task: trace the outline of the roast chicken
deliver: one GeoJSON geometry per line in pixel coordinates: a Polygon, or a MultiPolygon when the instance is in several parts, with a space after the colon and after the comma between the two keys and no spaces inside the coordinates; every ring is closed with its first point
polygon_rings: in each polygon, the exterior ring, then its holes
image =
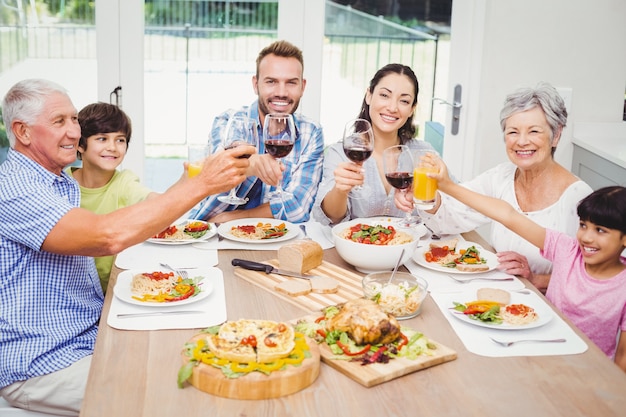
{"type": "Polygon", "coordinates": [[[331,318],[327,324],[328,330],[336,330],[345,331],[354,340],[357,345],[391,343],[400,337],[401,332],[399,324],[395,317],[386,315],[375,302],[365,299],[356,299],[347,302],[342,306],[338,314],[331,318]]]}

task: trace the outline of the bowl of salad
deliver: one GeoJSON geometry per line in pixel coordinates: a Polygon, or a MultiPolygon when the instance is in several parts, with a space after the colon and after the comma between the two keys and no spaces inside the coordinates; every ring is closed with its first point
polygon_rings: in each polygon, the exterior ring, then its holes
{"type": "Polygon", "coordinates": [[[420,314],[424,300],[428,292],[428,282],[422,278],[407,272],[396,272],[391,280],[392,271],[385,271],[368,274],[363,278],[362,283],[365,298],[369,299],[377,303],[385,313],[392,315],[399,320],[413,318],[420,314]]]}
{"type": "Polygon", "coordinates": [[[411,258],[419,242],[420,237],[428,232],[422,224],[411,228],[400,228],[394,218],[379,218],[360,218],[335,225],[332,230],[336,250],[340,257],[363,273],[393,270],[402,253],[401,265],[411,258]]]}

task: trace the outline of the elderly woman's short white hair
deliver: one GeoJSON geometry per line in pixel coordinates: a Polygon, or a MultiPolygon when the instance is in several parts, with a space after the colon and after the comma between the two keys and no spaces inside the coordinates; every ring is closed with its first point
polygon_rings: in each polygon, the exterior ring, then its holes
{"type": "Polygon", "coordinates": [[[535,88],[526,88],[520,89],[511,94],[506,97],[505,102],[500,114],[500,122],[502,130],[504,131],[507,119],[516,113],[526,111],[536,107],[540,107],[544,113],[551,130],[551,141],[556,133],[561,131],[566,126],[568,113],[563,99],[554,87],[548,83],[543,82],[538,84],[535,88]]]}

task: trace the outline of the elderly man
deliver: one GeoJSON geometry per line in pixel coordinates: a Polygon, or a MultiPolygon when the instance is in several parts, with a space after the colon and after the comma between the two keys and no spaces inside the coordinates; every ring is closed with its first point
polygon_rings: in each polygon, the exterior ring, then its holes
{"type": "Polygon", "coordinates": [[[17,83],[7,93],[2,104],[4,120],[11,146],[6,160],[0,167],[0,307],[0,394],[13,406],[60,415],[77,415],[80,410],[103,303],[103,295],[93,257],[115,254],[146,239],[164,229],[208,195],[227,191],[244,180],[249,161],[239,156],[256,152],[253,146],[242,146],[207,158],[199,175],[193,178],[184,177],[164,193],[150,200],[101,216],[79,207],[80,195],[78,184],[62,170],[74,160],[80,136],[77,112],[65,89],[47,80],[29,79],[17,83]]]}

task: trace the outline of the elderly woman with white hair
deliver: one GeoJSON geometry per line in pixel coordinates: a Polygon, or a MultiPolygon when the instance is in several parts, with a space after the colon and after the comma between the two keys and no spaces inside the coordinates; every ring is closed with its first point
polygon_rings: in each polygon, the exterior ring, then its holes
{"type": "MultiPolygon", "coordinates": [[[[462,184],[479,193],[507,201],[517,210],[524,213],[538,224],[575,236],[579,223],[576,211],[577,203],[593,191],[588,185],[554,160],[554,154],[567,121],[567,111],[562,99],[554,87],[546,83],[540,83],[537,87],[521,89],[507,96],[500,115],[506,151],[510,162],[503,163],[462,184]]],[[[498,269],[527,279],[540,289],[547,289],[552,265],[540,255],[538,249],[511,231],[443,193],[439,193],[434,209],[419,212],[425,222],[435,232],[450,234],[466,232],[485,224],[491,223],[489,243],[496,249],[499,263],[498,269]]],[[[413,203],[401,195],[396,200],[396,205],[405,210],[412,208],[413,203]]]]}

